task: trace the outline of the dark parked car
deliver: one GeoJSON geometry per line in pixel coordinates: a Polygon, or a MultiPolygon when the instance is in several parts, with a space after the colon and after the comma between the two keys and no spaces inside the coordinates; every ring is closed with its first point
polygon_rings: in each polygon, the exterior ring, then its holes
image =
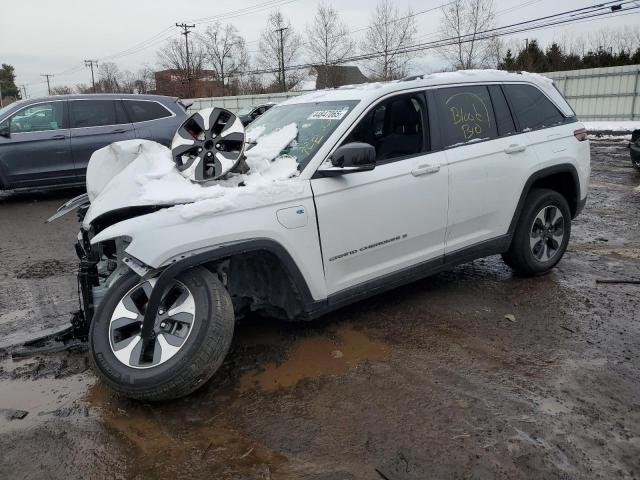
{"type": "Polygon", "coordinates": [[[632,132],[631,142],[630,142],[629,146],[631,153],[632,164],[636,169],[640,171],[640,129],[639,129],[632,132]]]}
{"type": "Polygon", "coordinates": [[[246,107],[238,111],[236,114],[240,119],[243,125],[246,126],[268,110],[276,104],[274,103],[267,103],[256,106],[246,107]]]}
{"type": "Polygon", "coordinates": [[[94,151],[114,142],[137,138],[153,140],[169,146],[177,128],[186,118],[186,105],[174,97],[147,95],[103,94],[99,95],[66,95],[26,100],[14,103],[0,110],[0,189],[9,189],[29,187],[43,187],[78,184],[84,184],[87,164],[94,151]]]}

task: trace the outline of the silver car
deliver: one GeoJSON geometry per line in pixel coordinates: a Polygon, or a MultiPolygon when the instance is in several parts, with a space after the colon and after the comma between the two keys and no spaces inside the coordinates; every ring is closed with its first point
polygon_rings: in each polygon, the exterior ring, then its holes
{"type": "Polygon", "coordinates": [[[136,138],[147,139],[169,146],[176,129],[186,118],[187,105],[174,97],[150,95],[101,94],[97,95],[64,95],[19,101],[0,110],[0,189],[13,189],[84,184],[87,164],[93,152],[114,142],[136,138]]]}

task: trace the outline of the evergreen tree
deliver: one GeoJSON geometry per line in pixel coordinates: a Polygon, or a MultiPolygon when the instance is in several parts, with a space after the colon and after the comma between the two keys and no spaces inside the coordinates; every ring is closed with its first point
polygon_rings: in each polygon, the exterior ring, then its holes
{"type": "Polygon", "coordinates": [[[498,69],[512,71],[516,70],[516,63],[514,57],[513,57],[511,49],[508,49],[506,55],[498,65],[498,69]]]}
{"type": "Polygon", "coordinates": [[[565,62],[565,56],[560,46],[555,42],[547,48],[545,53],[547,65],[551,71],[555,71],[564,70],[565,62]]]}
{"type": "Polygon", "coordinates": [[[18,98],[20,97],[18,88],[15,84],[15,78],[14,67],[10,65],[6,64],[2,64],[0,68],[0,88],[3,97],[11,97],[18,98]]]}

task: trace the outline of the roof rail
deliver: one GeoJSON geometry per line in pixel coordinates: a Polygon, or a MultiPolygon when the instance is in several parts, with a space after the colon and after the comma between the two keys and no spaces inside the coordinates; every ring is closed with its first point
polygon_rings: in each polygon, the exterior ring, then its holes
{"type": "Polygon", "coordinates": [[[412,81],[417,79],[421,79],[425,74],[419,74],[417,75],[413,75],[405,77],[402,78],[398,80],[399,82],[412,81]]]}

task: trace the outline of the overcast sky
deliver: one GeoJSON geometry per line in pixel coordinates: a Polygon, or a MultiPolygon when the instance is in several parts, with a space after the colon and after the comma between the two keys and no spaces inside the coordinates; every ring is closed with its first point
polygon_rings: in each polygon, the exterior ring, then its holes
{"type": "MultiPolygon", "coordinates": [[[[28,97],[46,95],[46,83],[40,75],[44,73],[57,74],[51,80],[53,85],[73,85],[77,83],[90,83],[90,71],[82,66],[83,59],[96,58],[101,59],[125,50],[149,39],[153,39],[152,45],[133,54],[112,59],[123,70],[137,70],[146,64],[155,66],[157,62],[156,52],[169,37],[181,38],[177,27],[169,28],[177,22],[196,23],[196,31],[204,29],[219,14],[265,3],[266,0],[110,0],[100,3],[84,0],[18,0],[6,5],[0,18],[0,62],[15,66],[18,84],[27,84],[28,97]]],[[[497,21],[499,26],[595,4],[597,0],[540,0],[536,1],[514,0],[495,1],[499,13],[497,21]],[[520,8],[511,8],[523,4],[527,5],[520,8]]],[[[521,34],[512,38],[538,38],[544,43],[569,37],[584,35],[604,27],[614,28],[637,24],[640,18],[639,14],[633,14],[521,34]]],[[[351,31],[366,26],[375,0],[328,0],[338,10],[351,31]]],[[[256,51],[259,34],[264,27],[269,10],[255,10],[251,12],[225,21],[234,24],[247,41],[248,51],[256,51]]],[[[316,6],[320,0],[292,0],[279,8],[301,30],[311,21],[316,6]]],[[[441,14],[436,11],[416,16],[419,39],[437,31],[441,14]]],[[[436,52],[430,51],[414,59],[412,65],[413,73],[436,70],[442,66],[442,61],[436,52]]],[[[444,4],[446,0],[396,0],[395,4],[403,10],[410,8],[415,12],[444,4]]]]}

